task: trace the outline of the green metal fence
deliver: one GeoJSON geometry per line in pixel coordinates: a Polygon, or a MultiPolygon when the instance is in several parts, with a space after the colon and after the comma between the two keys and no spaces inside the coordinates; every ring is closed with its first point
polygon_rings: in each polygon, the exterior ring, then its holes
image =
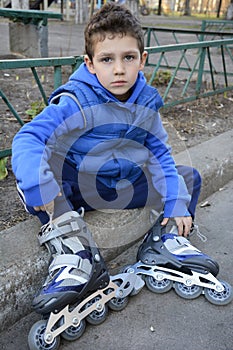
{"type": "Polygon", "coordinates": [[[157,27],[145,26],[143,27],[145,42],[146,47],[151,47],[164,45],[165,40],[167,44],[178,44],[190,42],[203,41],[217,40],[222,39],[233,38],[233,25],[232,21],[222,21],[202,20],[201,30],[190,29],[170,28],[157,27]]]}
{"type": "MultiPolygon", "coordinates": [[[[22,91],[22,82],[23,78],[20,73],[24,72],[23,76],[29,77],[31,74],[33,83],[35,82],[38,90],[36,94],[33,92],[32,100],[41,98],[46,106],[48,97],[52,91],[62,84],[62,77],[65,73],[61,70],[68,67],[70,68],[69,74],[76,70],[83,61],[83,56],[73,56],[75,57],[53,58],[26,59],[0,60],[0,78],[7,86],[7,76],[10,76],[11,72],[14,72],[15,78],[15,85],[18,86],[17,93],[21,94],[22,103],[26,99],[24,91],[22,91]],[[52,87],[50,91],[46,91],[46,86],[49,82],[44,81],[44,74],[39,73],[40,69],[50,69],[53,80],[52,87]]],[[[0,90],[0,107],[4,104],[17,121],[20,126],[24,125],[24,121],[20,116],[20,114],[25,115],[25,111],[17,111],[14,102],[14,95],[10,97],[5,94],[3,83],[1,83],[0,90]]],[[[11,155],[11,149],[4,147],[5,142],[3,141],[7,140],[7,130],[1,130],[0,135],[0,158],[2,158],[11,155]]],[[[4,129],[2,123],[11,117],[7,115],[3,115],[4,108],[0,108],[0,120],[1,125],[0,129],[4,129]]],[[[17,106],[17,109],[22,109],[22,106],[17,106]]],[[[31,90],[31,86],[29,86],[27,90],[31,90]]]]}
{"type": "Polygon", "coordinates": [[[211,36],[213,40],[217,37],[212,35],[209,33],[212,31],[217,31],[217,36],[222,36],[229,34],[230,32],[233,37],[233,21],[227,20],[203,20],[202,23],[201,27],[201,31],[204,31],[205,33],[205,38],[209,38],[211,36]]]}
{"type": "MultiPolygon", "coordinates": [[[[149,58],[147,62],[146,73],[150,75],[149,83],[153,84],[160,71],[169,71],[169,80],[165,85],[157,86],[164,100],[165,104],[164,108],[194,100],[200,98],[233,90],[233,55],[232,50],[233,42],[233,38],[231,39],[204,41],[153,47],[148,47],[149,58]]],[[[26,70],[26,77],[31,73],[33,79],[36,83],[39,93],[45,104],[47,103],[47,97],[53,91],[46,91],[46,82],[42,83],[39,75],[38,70],[47,68],[53,71],[53,88],[58,87],[62,82],[63,68],[69,66],[73,72],[83,61],[82,55],[77,57],[38,59],[0,60],[0,72],[2,81],[6,83],[4,76],[4,72],[21,71],[26,70]]],[[[3,83],[1,84],[0,93],[0,106],[3,103],[18,122],[19,126],[24,124],[24,120],[14,106],[14,95],[10,97],[5,95],[3,83]]],[[[11,154],[10,146],[4,148],[4,142],[1,142],[0,151],[0,158],[4,157],[11,154]]],[[[4,115],[4,108],[1,108],[0,118],[0,123],[7,121],[8,115],[4,115]]],[[[20,93],[22,88],[22,81],[20,77],[20,84],[17,93],[20,93]]],[[[3,139],[6,136],[3,131],[0,135],[3,139]]],[[[21,114],[26,114],[21,105],[21,114]]],[[[25,98],[25,94],[22,92],[22,102],[25,98]]],[[[16,78],[15,87],[19,83],[16,78]]]]}
{"type": "Polygon", "coordinates": [[[165,107],[170,107],[178,104],[188,102],[203,97],[205,97],[233,90],[233,53],[231,48],[233,44],[233,39],[228,39],[224,40],[207,41],[192,43],[180,44],[154,47],[147,49],[149,56],[147,66],[151,68],[151,76],[149,82],[151,85],[161,69],[169,70],[171,73],[170,79],[166,87],[161,87],[162,96],[165,102],[165,107]]]}

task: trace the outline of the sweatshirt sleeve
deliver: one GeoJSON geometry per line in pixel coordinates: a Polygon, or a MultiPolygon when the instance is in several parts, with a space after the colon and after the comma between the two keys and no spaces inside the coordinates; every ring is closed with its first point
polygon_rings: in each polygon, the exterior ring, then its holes
{"type": "Polygon", "coordinates": [[[56,143],[56,139],[60,136],[68,133],[74,129],[82,129],[84,126],[84,121],[76,103],[70,97],[62,96],[58,104],[52,104],[48,106],[36,117],[30,122],[24,125],[14,137],[12,145],[12,168],[16,178],[18,186],[24,193],[26,204],[30,206],[38,206],[48,203],[56,197],[60,190],[59,184],[54,177],[49,165],[49,160],[51,156],[51,150],[56,143]]]}
{"type": "Polygon", "coordinates": [[[171,149],[167,144],[167,134],[163,126],[159,113],[157,113],[154,120],[152,128],[148,134],[145,145],[150,150],[150,155],[148,165],[149,172],[151,173],[153,185],[157,192],[161,195],[164,206],[164,217],[186,216],[190,215],[187,209],[191,198],[189,194],[185,183],[183,177],[178,174],[174,160],[171,154],[171,149]]]}

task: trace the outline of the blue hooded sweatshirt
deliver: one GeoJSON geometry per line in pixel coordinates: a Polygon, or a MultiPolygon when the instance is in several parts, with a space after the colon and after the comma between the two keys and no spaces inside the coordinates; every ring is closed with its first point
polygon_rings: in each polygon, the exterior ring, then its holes
{"type": "Polygon", "coordinates": [[[49,100],[51,104],[29,123],[25,124],[14,138],[12,148],[12,167],[16,177],[19,189],[23,192],[26,204],[30,206],[38,206],[48,203],[57,196],[61,189],[50,168],[49,161],[53,153],[58,154],[76,167],[79,172],[91,174],[95,174],[104,185],[110,188],[126,188],[142,175],[144,166],[148,169],[151,175],[154,188],[160,193],[164,206],[164,217],[188,215],[187,208],[190,198],[186,186],[182,177],[178,175],[167,141],[167,134],[163,127],[158,110],[163,104],[162,98],[156,89],[147,85],[143,73],[139,72],[137,80],[133,86],[131,95],[126,102],[121,102],[100,84],[96,76],[90,73],[83,63],[71,76],[68,82],[54,91],[49,100]]]}

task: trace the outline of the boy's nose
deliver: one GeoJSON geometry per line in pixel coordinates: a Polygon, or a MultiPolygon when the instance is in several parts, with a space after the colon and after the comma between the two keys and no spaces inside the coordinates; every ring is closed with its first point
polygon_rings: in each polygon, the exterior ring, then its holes
{"type": "Polygon", "coordinates": [[[124,74],[125,69],[124,66],[123,62],[119,60],[120,61],[116,60],[118,61],[115,61],[114,68],[114,74],[124,74]]]}

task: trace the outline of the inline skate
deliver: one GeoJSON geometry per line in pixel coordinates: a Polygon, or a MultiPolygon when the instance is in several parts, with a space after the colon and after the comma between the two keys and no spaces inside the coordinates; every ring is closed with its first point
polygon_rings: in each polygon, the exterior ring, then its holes
{"type": "Polygon", "coordinates": [[[140,246],[137,255],[137,261],[134,265],[128,266],[123,268],[123,272],[130,272],[142,277],[148,289],[155,293],[162,293],[167,292],[173,288],[180,297],[187,299],[193,299],[203,294],[210,303],[218,305],[226,305],[233,299],[232,288],[227,282],[218,280],[216,277],[219,271],[219,267],[218,263],[191,245],[188,239],[179,235],[175,221],[170,220],[166,226],[160,226],[164,216],[161,214],[152,228],[146,235],[143,242],[140,246]]]}
{"type": "Polygon", "coordinates": [[[41,245],[46,245],[52,257],[49,267],[49,274],[44,283],[42,288],[37,294],[32,302],[32,306],[35,311],[42,315],[43,319],[35,323],[30,330],[28,337],[28,342],[30,350],[55,350],[59,348],[60,342],[60,336],[65,339],[70,341],[78,339],[84,332],[86,325],[86,320],[89,324],[97,325],[105,321],[109,308],[116,311],[121,310],[127,305],[129,295],[135,295],[143,288],[144,282],[139,276],[129,273],[121,273],[114,276],[110,276],[104,261],[82,217],[79,213],[72,211],[62,215],[51,223],[42,228],[38,238],[41,245]]]}

